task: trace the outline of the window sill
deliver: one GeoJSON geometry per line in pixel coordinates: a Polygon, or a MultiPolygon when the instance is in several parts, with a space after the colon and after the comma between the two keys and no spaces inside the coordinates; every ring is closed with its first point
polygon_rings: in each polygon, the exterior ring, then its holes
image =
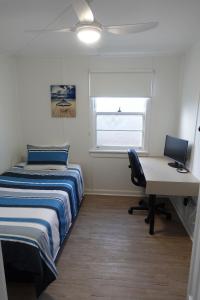
{"type": "MultiPolygon", "coordinates": [[[[92,157],[105,158],[127,158],[127,150],[106,150],[90,149],[89,152],[92,157]]],[[[148,152],[146,151],[144,151],[140,150],[142,151],[137,151],[138,155],[141,156],[148,156],[148,152]]]]}

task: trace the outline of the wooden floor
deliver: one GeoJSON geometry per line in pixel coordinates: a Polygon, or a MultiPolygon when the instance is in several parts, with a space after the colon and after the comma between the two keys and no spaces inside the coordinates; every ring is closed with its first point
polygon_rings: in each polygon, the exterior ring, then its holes
{"type": "MultiPolygon", "coordinates": [[[[129,206],[136,204],[139,200],[127,197],[87,196],[84,201],[79,215],[75,225],[59,259],[57,265],[59,273],[58,279],[48,287],[48,289],[40,296],[39,300],[116,300],[185,300],[189,268],[191,249],[192,244],[176,215],[171,222],[159,217],[156,218],[156,231],[154,236],[149,236],[148,231],[148,227],[144,222],[144,213],[138,213],[134,216],[128,215],[127,210],[129,206]]],[[[32,287],[19,286],[9,285],[9,300],[15,299],[26,300],[36,299],[34,295],[34,291],[32,287]]]]}

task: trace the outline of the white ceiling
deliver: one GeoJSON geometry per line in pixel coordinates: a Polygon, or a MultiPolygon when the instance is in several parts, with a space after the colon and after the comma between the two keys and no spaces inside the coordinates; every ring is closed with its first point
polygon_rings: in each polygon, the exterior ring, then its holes
{"type": "Polygon", "coordinates": [[[60,28],[65,27],[72,26],[78,21],[71,4],[72,0],[0,0],[0,53],[23,55],[58,56],[64,56],[68,54],[105,54],[110,55],[121,54],[144,53],[177,53],[182,52],[196,42],[200,41],[200,0],[93,0],[91,6],[96,18],[105,25],[128,24],[155,21],[159,21],[159,26],[151,31],[123,36],[119,36],[107,33],[104,33],[102,38],[98,45],[90,47],[81,44],[73,33],[52,33],[38,34],[25,32],[25,30],[34,29],[60,28]]]}

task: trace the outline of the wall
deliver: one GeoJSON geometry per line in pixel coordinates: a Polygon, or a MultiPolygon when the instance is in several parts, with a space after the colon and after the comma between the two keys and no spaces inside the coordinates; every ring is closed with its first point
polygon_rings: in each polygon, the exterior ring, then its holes
{"type": "Polygon", "coordinates": [[[23,140],[24,150],[27,143],[45,144],[62,143],[67,140],[71,144],[70,155],[70,160],[81,164],[84,172],[86,191],[93,193],[122,194],[138,194],[138,189],[131,184],[127,155],[123,157],[116,156],[110,157],[94,157],[88,152],[91,147],[90,141],[91,135],[89,120],[90,119],[88,81],[89,70],[108,70],[155,69],[155,76],[151,114],[149,153],[152,155],[163,155],[164,141],[166,133],[172,134],[176,134],[177,124],[177,115],[179,107],[178,100],[179,69],[180,65],[179,57],[175,56],[121,58],[117,57],[98,57],[70,57],[62,59],[28,58],[18,58],[19,96],[21,105],[23,128],[23,140]],[[74,119],[61,119],[51,118],[49,88],[49,84],[75,84],[77,88],[77,117],[74,119]]]}
{"type": "MultiPolygon", "coordinates": [[[[1,173],[8,169],[12,165],[16,162],[20,160],[21,146],[21,139],[20,110],[18,101],[17,86],[17,68],[15,59],[7,56],[0,56],[0,173],[1,173]]],[[[1,244],[0,242],[0,299],[7,300],[7,294],[5,280],[4,270],[2,257],[1,244]]]]}
{"type": "Polygon", "coordinates": [[[17,95],[16,62],[14,58],[4,56],[0,56],[0,146],[0,172],[4,171],[14,163],[19,160],[20,156],[21,147],[20,138],[21,133],[20,124],[19,107],[17,95]]]}
{"type": "Polygon", "coordinates": [[[0,299],[3,300],[8,300],[7,293],[6,283],[5,276],[4,267],[2,254],[2,250],[1,241],[0,244],[0,299]]]}
{"type": "MultiPolygon", "coordinates": [[[[189,50],[183,58],[181,72],[182,81],[181,90],[180,122],[179,125],[179,137],[189,140],[190,144],[192,148],[191,155],[189,163],[189,168],[193,173],[196,177],[200,178],[200,157],[199,150],[197,146],[197,139],[199,136],[195,136],[196,130],[196,125],[198,113],[198,108],[200,96],[200,44],[198,44],[189,50]]],[[[180,217],[183,221],[187,229],[191,236],[193,235],[194,226],[196,213],[196,199],[192,199],[194,200],[189,203],[189,206],[185,207],[182,204],[182,199],[176,199],[175,205],[180,217]]]]}
{"type": "Polygon", "coordinates": [[[183,64],[184,64],[183,71],[182,99],[181,103],[179,132],[181,137],[188,139],[193,147],[192,150],[190,164],[190,168],[197,177],[200,177],[200,168],[196,168],[197,165],[196,162],[199,156],[196,148],[195,150],[194,144],[195,140],[196,124],[198,109],[198,107],[200,96],[200,44],[198,44],[190,50],[186,55],[183,64]]]}

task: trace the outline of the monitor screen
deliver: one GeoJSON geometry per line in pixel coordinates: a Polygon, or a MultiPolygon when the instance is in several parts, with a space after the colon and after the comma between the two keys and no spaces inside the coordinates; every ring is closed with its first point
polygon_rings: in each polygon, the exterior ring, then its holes
{"type": "Polygon", "coordinates": [[[164,155],[174,160],[174,161],[183,165],[185,165],[187,158],[188,145],[188,141],[183,139],[177,138],[167,135],[166,138],[164,151],[164,155]]]}

